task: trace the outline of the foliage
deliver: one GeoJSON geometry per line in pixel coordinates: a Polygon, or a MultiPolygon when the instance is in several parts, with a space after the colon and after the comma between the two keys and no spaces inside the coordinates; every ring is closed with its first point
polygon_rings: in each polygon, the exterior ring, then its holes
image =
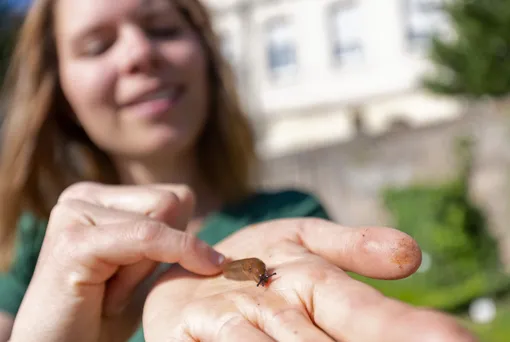
{"type": "Polygon", "coordinates": [[[506,0],[451,0],[445,6],[445,13],[452,26],[454,38],[437,36],[433,38],[431,44],[430,59],[436,67],[436,73],[425,77],[423,83],[426,88],[436,93],[455,96],[462,96],[473,99],[488,96],[498,98],[506,95],[510,90],[510,26],[510,3],[506,0]]]}
{"type": "MultiPolygon", "coordinates": [[[[443,184],[427,185],[423,184],[400,188],[388,188],[383,193],[384,203],[394,219],[394,225],[417,240],[424,253],[422,266],[417,273],[405,279],[392,281],[375,280],[356,275],[351,276],[375,287],[387,296],[394,297],[414,305],[430,307],[462,315],[471,301],[481,296],[496,297],[510,290],[510,277],[503,273],[500,261],[497,242],[488,231],[484,215],[469,199],[469,178],[471,171],[471,141],[462,138],[457,146],[457,154],[459,158],[459,173],[457,177],[443,184]]],[[[483,335],[486,329],[493,331],[495,327],[473,326],[483,335]]],[[[507,313],[507,326],[510,313],[507,313]]],[[[505,325],[498,320],[498,325],[505,325]]]]}
{"type": "Polygon", "coordinates": [[[496,310],[497,315],[492,323],[474,323],[467,317],[463,316],[459,317],[459,322],[469,329],[483,342],[507,342],[510,335],[510,298],[505,298],[497,305],[496,310]]]}

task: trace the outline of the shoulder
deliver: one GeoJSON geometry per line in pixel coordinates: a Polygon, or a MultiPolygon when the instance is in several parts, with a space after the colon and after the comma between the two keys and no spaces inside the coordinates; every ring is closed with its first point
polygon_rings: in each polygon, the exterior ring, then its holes
{"type": "Polygon", "coordinates": [[[35,232],[39,233],[44,233],[47,224],[47,220],[42,219],[30,212],[25,211],[21,215],[18,222],[18,229],[20,233],[31,234],[35,232]]]}
{"type": "Polygon", "coordinates": [[[23,212],[18,221],[17,234],[15,249],[15,258],[12,267],[14,272],[23,275],[24,281],[29,281],[36,263],[43,243],[47,225],[47,221],[39,218],[35,215],[29,212],[23,212]]]}
{"type": "Polygon", "coordinates": [[[296,189],[284,189],[280,190],[270,190],[258,191],[242,201],[229,205],[222,210],[211,216],[198,236],[208,243],[213,245],[244,227],[270,220],[289,218],[310,217],[315,217],[325,219],[330,219],[327,211],[321,203],[317,196],[308,192],[296,189]]]}
{"type": "Polygon", "coordinates": [[[26,212],[19,217],[17,229],[16,243],[14,253],[14,259],[8,272],[0,273],[0,310],[15,315],[31,280],[44,238],[47,222],[30,213],[26,212]]]}
{"type": "Polygon", "coordinates": [[[13,259],[8,273],[15,274],[18,280],[19,281],[26,284],[30,281],[34,269],[43,243],[46,230],[46,221],[41,219],[29,212],[24,212],[19,216],[16,232],[16,236],[13,259]]]}
{"type": "Polygon", "coordinates": [[[323,204],[316,194],[313,193],[295,189],[289,189],[267,194],[268,197],[273,199],[269,201],[274,203],[275,207],[283,211],[284,216],[295,217],[308,216],[312,216],[325,218],[329,217],[323,204]]]}
{"type": "Polygon", "coordinates": [[[292,189],[287,189],[268,191],[263,191],[256,193],[254,197],[261,201],[267,201],[271,202],[271,204],[285,207],[287,206],[300,205],[304,203],[312,203],[316,204],[320,202],[317,196],[312,193],[297,189],[290,188],[292,189]]]}
{"type": "Polygon", "coordinates": [[[41,245],[46,231],[47,221],[39,218],[35,215],[29,212],[23,212],[19,219],[18,223],[17,232],[17,247],[18,251],[22,247],[34,247],[40,249],[40,245],[41,245]]]}

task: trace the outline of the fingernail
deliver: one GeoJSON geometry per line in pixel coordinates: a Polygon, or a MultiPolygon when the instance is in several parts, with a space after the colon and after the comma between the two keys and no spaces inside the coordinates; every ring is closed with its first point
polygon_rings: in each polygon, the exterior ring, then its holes
{"type": "Polygon", "coordinates": [[[205,252],[207,253],[207,256],[210,262],[218,266],[222,264],[225,260],[225,256],[222,254],[218,252],[211,246],[205,242],[199,240],[198,243],[198,247],[201,251],[202,253],[205,252]]]}
{"type": "Polygon", "coordinates": [[[209,260],[214,264],[219,266],[220,265],[224,262],[225,258],[225,256],[211,248],[209,255],[209,260]]]}

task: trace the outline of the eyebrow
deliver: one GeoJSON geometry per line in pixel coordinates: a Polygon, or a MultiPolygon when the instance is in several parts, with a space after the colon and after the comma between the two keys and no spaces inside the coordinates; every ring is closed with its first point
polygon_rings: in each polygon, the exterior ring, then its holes
{"type": "Polygon", "coordinates": [[[143,0],[138,7],[136,12],[134,15],[137,19],[142,20],[147,20],[151,19],[160,15],[164,12],[170,12],[174,15],[175,10],[172,10],[173,7],[171,6],[169,1],[147,0],[143,0]]]}
{"type": "MultiPolygon", "coordinates": [[[[168,1],[143,0],[133,13],[129,16],[144,23],[149,23],[162,16],[163,13],[167,19],[178,20],[176,9],[171,6],[168,1]]],[[[103,32],[104,21],[99,21],[92,26],[76,33],[75,37],[72,38],[71,45],[74,48],[79,48],[82,41],[89,36],[97,35],[103,32]]]]}

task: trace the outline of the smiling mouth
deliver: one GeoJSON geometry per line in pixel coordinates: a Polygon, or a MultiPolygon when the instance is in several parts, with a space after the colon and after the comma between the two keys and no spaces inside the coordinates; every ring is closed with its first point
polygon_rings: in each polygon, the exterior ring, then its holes
{"type": "Polygon", "coordinates": [[[140,103],[148,102],[156,100],[167,99],[174,101],[177,100],[181,93],[182,93],[183,87],[174,87],[165,89],[144,96],[141,100],[137,100],[135,104],[140,103]]]}
{"type": "Polygon", "coordinates": [[[184,86],[178,86],[176,87],[166,88],[146,95],[124,106],[123,107],[135,116],[139,116],[152,118],[160,116],[169,112],[177,104],[184,94],[184,86]]]}
{"type": "Polygon", "coordinates": [[[177,100],[184,90],[182,86],[173,86],[175,87],[170,87],[155,91],[145,95],[127,104],[127,106],[134,105],[142,104],[148,102],[160,100],[165,99],[173,101],[177,100]]]}

